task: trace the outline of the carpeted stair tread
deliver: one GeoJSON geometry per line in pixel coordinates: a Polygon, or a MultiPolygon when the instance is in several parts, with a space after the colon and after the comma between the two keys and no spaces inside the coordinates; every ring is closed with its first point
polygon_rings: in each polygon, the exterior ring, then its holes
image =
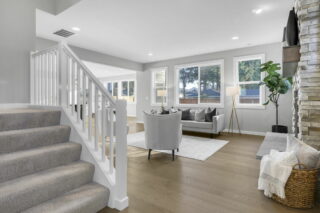
{"type": "Polygon", "coordinates": [[[0,184],[0,202],[1,212],[12,213],[17,213],[47,201],[58,197],[65,193],[80,187],[91,182],[93,177],[94,170],[94,166],[91,164],[79,161],[71,164],[58,167],[18,178],[0,184]]]}
{"type": "Polygon", "coordinates": [[[0,131],[16,130],[21,129],[33,128],[49,126],[59,125],[60,121],[61,111],[55,110],[46,110],[18,109],[20,110],[5,111],[1,111],[0,114],[0,131]]]}
{"type": "Polygon", "coordinates": [[[103,186],[95,183],[90,183],[60,196],[54,199],[48,201],[22,212],[23,213],[45,213],[43,212],[50,213],[95,213],[102,209],[107,205],[109,196],[109,190],[103,186]]]}
{"type": "Polygon", "coordinates": [[[5,154],[0,155],[0,183],[6,181],[23,176],[27,175],[44,170],[68,164],[72,162],[80,160],[81,148],[82,148],[80,144],[70,142],[68,143],[63,143],[51,145],[33,149],[5,154]]]}
{"type": "Polygon", "coordinates": [[[57,125],[59,126],[42,127],[27,129],[16,130],[4,131],[0,132],[0,154],[13,152],[18,151],[31,149],[37,147],[55,144],[60,143],[67,142],[69,139],[71,128],[68,126],[57,125]]]}

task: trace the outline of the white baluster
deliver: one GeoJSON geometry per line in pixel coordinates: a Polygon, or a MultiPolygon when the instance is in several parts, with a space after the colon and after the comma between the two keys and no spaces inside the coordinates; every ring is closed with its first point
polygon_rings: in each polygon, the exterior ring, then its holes
{"type": "Polygon", "coordinates": [[[35,86],[36,90],[36,104],[40,104],[40,88],[39,84],[40,86],[39,79],[39,69],[40,63],[39,56],[37,56],[35,57],[36,61],[36,70],[35,68],[36,74],[35,76],[36,78],[35,86]]]}
{"type": "Polygon", "coordinates": [[[42,60],[41,75],[41,104],[44,105],[45,105],[45,80],[44,82],[45,76],[45,57],[46,56],[42,55],[41,60],[42,60]]]}
{"type": "Polygon", "coordinates": [[[51,55],[52,57],[51,51],[48,55],[48,105],[52,105],[52,59],[51,55]]]}
{"type": "Polygon", "coordinates": [[[67,76],[66,74],[67,78],[67,108],[71,107],[70,106],[70,96],[71,88],[70,84],[71,80],[70,81],[71,77],[70,79],[71,71],[71,60],[66,54],[67,60],[67,76]]]}
{"type": "Polygon", "coordinates": [[[71,82],[72,86],[71,89],[72,105],[72,115],[74,115],[75,107],[75,75],[76,65],[75,61],[72,60],[72,67],[71,82]]]}
{"type": "Polygon", "coordinates": [[[35,82],[35,56],[34,58],[31,51],[30,56],[30,103],[33,104],[35,103],[35,94],[34,96],[35,88],[34,86],[35,82]]]}
{"type": "Polygon", "coordinates": [[[113,173],[114,167],[114,112],[113,108],[110,108],[109,111],[109,137],[110,141],[109,162],[109,172],[112,173],[113,173]]]}
{"type": "Polygon", "coordinates": [[[88,88],[89,92],[88,99],[88,140],[91,140],[92,132],[92,83],[91,79],[88,79],[88,88]]]}
{"type": "Polygon", "coordinates": [[[101,157],[103,162],[105,162],[106,158],[106,153],[105,155],[106,149],[106,109],[105,96],[103,95],[102,94],[101,111],[102,111],[101,116],[101,128],[102,144],[102,150],[101,157]]]}
{"type": "Polygon", "coordinates": [[[85,131],[86,125],[86,98],[87,92],[86,87],[87,89],[86,84],[87,86],[86,81],[87,83],[86,78],[86,76],[84,70],[83,72],[83,79],[82,79],[83,81],[82,86],[83,100],[82,115],[82,125],[83,131],[85,131]]]}
{"type": "Polygon", "coordinates": [[[47,89],[48,85],[48,80],[47,82],[48,78],[48,56],[47,58],[48,54],[46,53],[44,53],[44,99],[45,97],[44,102],[44,104],[47,105],[48,103],[48,93],[47,89]]]}
{"type": "Polygon", "coordinates": [[[55,52],[55,68],[56,80],[55,84],[56,98],[56,105],[59,105],[60,101],[60,71],[59,67],[63,67],[61,66],[60,65],[59,57],[60,57],[58,52],[55,52]]]}
{"type": "Polygon", "coordinates": [[[98,103],[99,105],[98,100],[99,96],[98,89],[95,85],[95,135],[94,139],[95,145],[95,151],[99,150],[98,149],[98,145],[99,133],[99,125],[98,120],[99,114],[98,109],[99,111],[98,103]]]}
{"type": "Polygon", "coordinates": [[[77,121],[79,124],[80,120],[81,104],[80,98],[81,84],[80,68],[79,64],[77,67],[77,82],[76,80],[77,86],[77,102],[76,100],[77,108],[77,121]]]}

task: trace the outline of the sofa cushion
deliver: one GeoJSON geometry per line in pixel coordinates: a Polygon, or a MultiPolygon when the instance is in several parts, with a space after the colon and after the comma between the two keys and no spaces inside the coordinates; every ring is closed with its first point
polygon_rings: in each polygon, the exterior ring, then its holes
{"type": "Polygon", "coordinates": [[[205,115],[205,121],[208,122],[212,122],[212,117],[215,116],[216,116],[216,108],[215,108],[212,110],[209,108],[208,109],[208,111],[205,115]],[[211,110],[210,112],[209,109],[211,110]]]}
{"type": "Polygon", "coordinates": [[[202,122],[206,121],[205,120],[205,109],[204,109],[197,111],[195,114],[195,121],[202,122]]]}
{"type": "Polygon", "coordinates": [[[192,121],[188,121],[182,120],[181,123],[184,126],[182,127],[197,128],[212,129],[213,127],[213,123],[211,122],[202,122],[192,121]]]}
{"type": "Polygon", "coordinates": [[[182,115],[181,119],[184,120],[191,120],[190,115],[190,110],[192,109],[185,109],[187,110],[182,110],[182,115]]]}

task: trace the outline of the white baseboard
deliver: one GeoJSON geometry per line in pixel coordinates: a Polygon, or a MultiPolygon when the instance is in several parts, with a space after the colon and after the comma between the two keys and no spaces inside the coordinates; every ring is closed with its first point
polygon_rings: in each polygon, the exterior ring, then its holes
{"type": "MultiPolygon", "coordinates": [[[[265,136],[266,134],[266,132],[262,132],[252,131],[241,130],[241,133],[244,134],[250,135],[265,136]]],[[[236,129],[234,129],[233,131],[234,133],[238,133],[240,132],[236,129]]],[[[224,129],[223,132],[229,132],[229,129],[224,129]]]]}

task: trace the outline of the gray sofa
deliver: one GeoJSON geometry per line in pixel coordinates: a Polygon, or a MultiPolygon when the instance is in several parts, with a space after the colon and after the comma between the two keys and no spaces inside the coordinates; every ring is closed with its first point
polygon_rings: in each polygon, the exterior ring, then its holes
{"type": "Polygon", "coordinates": [[[182,126],[182,130],[185,131],[197,132],[214,134],[218,134],[225,129],[225,118],[224,114],[220,114],[222,115],[213,116],[213,121],[211,122],[200,122],[193,120],[181,120],[182,126]]]}

